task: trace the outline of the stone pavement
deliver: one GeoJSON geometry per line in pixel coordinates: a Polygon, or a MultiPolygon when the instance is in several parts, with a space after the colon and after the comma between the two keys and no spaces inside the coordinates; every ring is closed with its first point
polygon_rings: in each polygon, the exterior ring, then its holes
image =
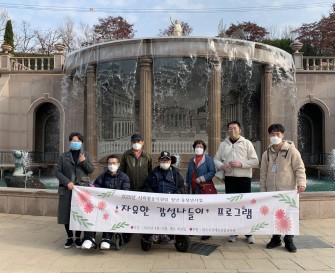
{"type": "MultiPolygon", "coordinates": [[[[0,272],[5,273],[47,273],[110,272],[155,272],[191,273],[200,272],[258,273],[279,272],[283,273],[320,272],[335,272],[335,219],[300,220],[300,230],[301,238],[306,235],[328,244],[327,248],[319,248],[318,244],[312,248],[300,248],[297,253],[288,253],[283,246],[270,250],[266,249],[265,245],[269,240],[270,236],[256,236],[256,245],[247,245],[244,241],[244,236],[239,236],[237,242],[233,243],[227,242],[227,237],[215,237],[205,242],[222,245],[209,256],[177,252],[172,244],[164,245],[154,245],[150,251],[146,252],[141,249],[138,235],[133,236],[131,240],[123,249],[103,251],[98,250],[64,249],[66,234],[63,226],[57,224],[55,217],[36,216],[5,214],[0,214],[0,272]]],[[[191,241],[198,241],[200,237],[194,236],[191,241]]]]}

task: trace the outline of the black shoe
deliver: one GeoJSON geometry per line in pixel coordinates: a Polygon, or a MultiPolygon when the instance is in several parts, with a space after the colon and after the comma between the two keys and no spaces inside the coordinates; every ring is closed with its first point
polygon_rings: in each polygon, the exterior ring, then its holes
{"type": "Polygon", "coordinates": [[[65,244],[64,243],[64,248],[67,249],[72,247],[73,243],[74,243],[73,238],[68,238],[65,244]]]}
{"type": "Polygon", "coordinates": [[[284,239],[285,245],[285,247],[289,252],[293,253],[297,252],[297,249],[295,245],[294,244],[292,239],[288,240],[286,240],[284,239]]]}
{"type": "Polygon", "coordinates": [[[76,238],[74,243],[76,247],[76,248],[80,249],[82,245],[82,242],[80,238],[76,238]]]}
{"type": "Polygon", "coordinates": [[[280,238],[272,238],[271,240],[266,246],[267,249],[272,249],[282,245],[282,242],[280,238]]]}
{"type": "Polygon", "coordinates": [[[202,235],[201,240],[207,240],[211,238],[211,236],[203,236],[202,235]]]}

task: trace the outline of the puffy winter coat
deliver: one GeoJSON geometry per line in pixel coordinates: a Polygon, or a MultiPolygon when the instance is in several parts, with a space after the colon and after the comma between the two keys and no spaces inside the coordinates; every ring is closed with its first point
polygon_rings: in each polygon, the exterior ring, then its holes
{"type": "Polygon", "coordinates": [[[108,170],[107,170],[97,177],[93,184],[96,187],[104,188],[117,189],[126,190],[130,190],[130,184],[129,177],[123,172],[119,170],[114,174],[113,174],[108,170]]]}
{"type": "Polygon", "coordinates": [[[277,152],[274,150],[272,145],[269,146],[262,156],[260,172],[260,189],[262,192],[269,191],[278,191],[293,190],[297,189],[297,186],[302,186],[306,187],[306,177],[304,164],[302,160],[301,156],[299,152],[292,141],[284,141],[284,142],[279,151],[277,152]]]}
{"type": "Polygon", "coordinates": [[[252,178],[252,168],[259,168],[259,161],[254,147],[250,141],[246,139],[241,135],[238,140],[233,144],[228,137],[221,143],[217,152],[214,158],[214,162],[217,169],[221,169],[220,168],[222,164],[228,165],[230,161],[234,160],[242,162],[242,168],[232,168],[232,170],[228,172],[225,172],[225,176],[242,177],[247,177],[252,178]]]}
{"type": "Polygon", "coordinates": [[[173,166],[170,167],[168,171],[164,171],[158,166],[148,175],[146,183],[146,191],[148,192],[165,193],[175,194],[176,193],[180,194],[183,193],[184,183],[184,181],[178,169],[173,166]]]}

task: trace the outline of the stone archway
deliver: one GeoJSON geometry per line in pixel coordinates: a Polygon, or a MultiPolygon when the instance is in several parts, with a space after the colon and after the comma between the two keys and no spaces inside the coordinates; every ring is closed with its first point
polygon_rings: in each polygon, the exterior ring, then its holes
{"type": "Polygon", "coordinates": [[[51,148],[43,145],[48,145],[46,141],[50,143],[59,143],[52,148],[58,151],[55,152],[61,153],[64,152],[64,143],[65,121],[65,113],[62,104],[48,93],[44,93],[43,97],[39,98],[32,103],[29,109],[28,116],[28,139],[29,151],[40,151],[49,150],[51,148]],[[52,140],[47,139],[55,133],[48,134],[49,130],[53,130],[53,126],[57,120],[56,115],[48,113],[48,105],[53,109],[54,113],[58,112],[59,136],[58,140],[52,140]],[[39,139],[43,142],[38,143],[38,147],[36,147],[37,141],[35,136],[39,136],[39,139]]]}
{"type": "Polygon", "coordinates": [[[299,109],[298,118],[298,148],[303,158],[305,163],[310,164],[322,164],[322,155],[325,151],[324,150],[324,113],[321,107],[314,103],[306,103],[299,109]]]}
{"type": "Polygon", "coordinates": [[[60,114],[58,109],[53,103],[49,102],[44,102],[37,107],[35,113],[35,120],[34,143],[36,156],[40,155],[39,162],[45,162],[52,161],[58,156],[60,140],[60,114]]]}

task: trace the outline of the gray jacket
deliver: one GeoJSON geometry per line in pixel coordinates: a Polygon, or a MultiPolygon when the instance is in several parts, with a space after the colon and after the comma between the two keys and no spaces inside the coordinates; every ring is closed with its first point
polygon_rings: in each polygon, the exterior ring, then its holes
{"type": "Polygon", "coordinates": [[[80,152],[84,153],[86,160],[79,162],[79,160],[75,163],[73,159],[72,155],[70,151],[64,153],[59,157],[56,169],[56,176],[59,181],[59,185],[58,192],[59,196],[58,213],[58,224],[69,224],[70,217],[71,201],[72,191],[68,190],[67,186],[70,182],[74,182],[76,184],[81,181],[81,177],[90,175],[94,171],[94,167],[87,152],[80,152]]]}

